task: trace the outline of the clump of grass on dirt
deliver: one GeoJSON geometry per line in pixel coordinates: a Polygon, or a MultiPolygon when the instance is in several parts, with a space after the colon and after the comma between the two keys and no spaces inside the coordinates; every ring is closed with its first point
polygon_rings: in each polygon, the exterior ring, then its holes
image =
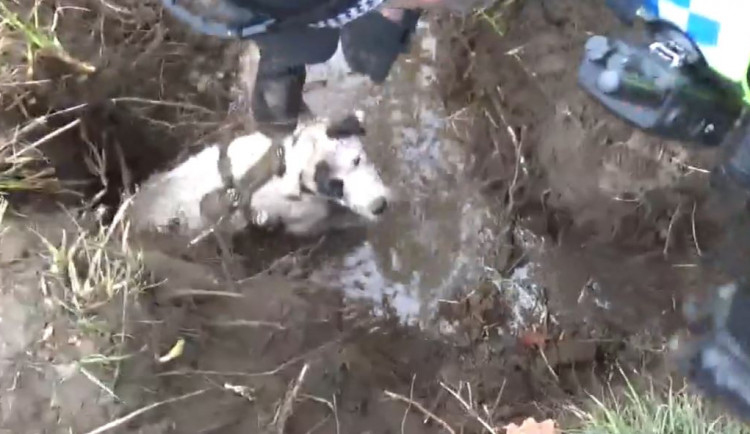
{"type": "Polygon", "coordinates": [[[662,391],[652,385],[640,391],[631,381],[627,380],[623,393],[611,392],[609,397],[602,400],[592,397],[592,408],[588,410],[577,408],[573,410],[580,421],[579,427],[568,432],[579,434],[696,434],[750,434],[750,428],[728,414],[713,407],[701,397],[692,393],[685,388],[676,389],[671,386],[662,391]]]}
{"type": "Polygon", "coordinates": [[[510,10],[521,0],[498,0],[490,6],[480,9],[475,12],[475,16],[479,18],[490,26],[498,35],[503,36],[507,33],[509,25],[510,15],[510,10]]]}
{"type": "Polygon", "coordinates": [[[0,195],[23,191],[30,191],[54,193],[60,191],[60,185],[55,175],[54,168],[50,167],[41,153],[35,150],[17,151],[11,141],[0,142],[0,195]]]}
{"type": "Polygon", "coordinates": [[[74,363],[75,368],[109,395],[119,401],[115,389],[120,377],[121,363],[132,356],[127,351],[129,312],[141,292],[150,285],[140,250],[134,248],[129,244],[130,226],[125,218],[128,200],[120,208],[111,223],[96,222],[93,229],[78,226],[78,232],[73,239],[64,232],[59,246],[40,236],[47,250],[48,272],[41,278],[41,287],[45,298],[53,306],[67,313],[67,327],[75,340],[87,339],[95,342],[98,353],[85,355],[74,363]]]}
{"type": "Polygon", "coordinates": [[[84,319],[87,314],[106,304],[123,291],[130,293],[137,293],[147,287],[141,252],[131,248],[129,241],[130,224],[124,219],[126,207],[130,203],[126,201],[120,208],[111,223],[107,225],[100,223],[94,231],[79,227],[80,233],[71,241],[64,232],[61,245],[57,246],[42,237],[47,248],[50,265],[49,276],[63,289],[62,296],[58,296],[56,301],[78,318],[84,319]]]}
{"type": "Polygon", "coordinates": [[[56,19],[48,26],[42,25],[38,12],[41,2],[37,0],[31,10],[29,18],[24,18],[18,13],[11,10],[5,1],[0,2],[0,40],[15,39],[24,43],[26,47],[27,77],[33,77],[33,66],[38,55],[44,55],[53,56],[74,67],[81,73],[91,73],[95,71],[94,67],[71,56],[62,45],[55,32],[56,24],[56,19]]]}
{"type": "MultiPolygon", "coordinates": [[[[89,72],[93,72],[93,67],[72,58],[62,46],[55,34],[54,23],[48,26],[41,24],[38,12],[40,2],[36,2],[27,17],[11,9],[14,3],[4,0],[0,2],[0,80],[0,100],[3,111],[19,108],[23,111],[24,100],[29,96],[26,87],[33,83],[34,65],[38,55],[51,55],[89,72]]],[[[19,127],[8,137],[0,136],[0,195],[21,191],[57,192],[60,188],[53,170],[34,144],[24,145],[22,140],[27,129],[19,127]]]]}

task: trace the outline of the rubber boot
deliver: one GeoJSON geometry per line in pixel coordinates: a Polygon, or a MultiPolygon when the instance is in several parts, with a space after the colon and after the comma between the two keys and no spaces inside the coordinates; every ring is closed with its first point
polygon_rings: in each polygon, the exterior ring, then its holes
{"type": "Polygon", "coordinates": [[[252,111],[259,131],[268,135],[280,135],[291,134],[296,128],[300,114],[306,111],[303,99],[303,87],[305,82],[306,74],[304,65],[280,69],[274,69],[264,68],[262,57],[260,63],[251,101],[252,111]]]}

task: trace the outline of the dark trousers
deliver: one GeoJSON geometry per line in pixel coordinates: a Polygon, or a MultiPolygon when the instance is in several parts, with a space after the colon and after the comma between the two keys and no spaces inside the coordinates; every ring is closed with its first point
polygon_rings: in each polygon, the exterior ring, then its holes
{"type": "Polygon", "coordinates": [[[378,12],[372,12],[350,23],[341,29],[303,29],[275,34],[266,34],[254,39],[260,48],[260,59],[252,99],[252,109],[259,128],[264,133],[289,133],[295,129],[299,115],[306,110],[302,97],[307,65],[325,62],[333,56],[340,40],[348,64],[353,71],[367,76],[376,83],[384,82],[392,66],[399,54],[405,51],[411,35],[415,29],[420,15],[420,11],[406,11],[402,23],[393,23],[378,12]]]}

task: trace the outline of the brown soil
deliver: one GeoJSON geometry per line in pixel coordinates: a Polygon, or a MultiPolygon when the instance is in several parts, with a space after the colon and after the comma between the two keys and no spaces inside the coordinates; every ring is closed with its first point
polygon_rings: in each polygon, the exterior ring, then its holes
{"type": "MultiPolygon", "coordinates": [[[[509,222],[494,257],[486,259],[506,276],[527,263],[535,263],[535,281],[545,289],[546,303],[538,328],[516,336],[499,333],[512,308],[491,283],[467,290],[440,308],[441,317],[457,329],[450,337],[400,325],[394,318],[372,316],[370,305],[345,302],[340,294],[308,283],[304,278],[317,253],[333,247],[328,243],[276,263],[271,272],[255,275],[280,256],[306,244],[283,243],[266,235],[250,248],[239,240],[233,248],[251,254],[225,271],[214,244],[197,253],[154,247],[153,240],[142,240],[147,266],[159,284],[137,299],[128,297],[124,324],[122,300],[92,311],[105,330],[82,334],[79,319],[61,313],[38,286],[49,265],[38,257],[45,249],[28,226],[59,244],[61,225],[75,233],[69,214],[42,212],[47,201],[36,196],[11,197],[14,205],[28,214],[11,219],[11,229],[2,234],[0,320],[0,433],[85,432],[152,403],[202,389],[205,393],[156,408],[111,431],[129,433],[190,433],[307,432],[346,433],[442,432],[439,425],[385,390],[414,400],[462,433],[483,432],[476,415],[497,427],[530,415],[557,417],[560,405],[596,389],[615,361],[638,364],[660,359],[656,349],[679,323],[679,305],[686,294],[703,292],[735,269],[717,265],[732,249],[718,236],[722,220],[709,194],[707,175],[689,167],[710,168],[716,156],[648,138],[611,117],[577,89],[575,72],[587,31],[606,32],[616,27],[598,0],[527,1],[506,10],[510,31],[502,37],[486,21],[436,17],[433,24],[443,62],[438,83],[448,109],[456,115],[455,134],[476,157],[472,173],[509,222]],[[116,394],[117,400],[77,369],[75,362],[123,339],[130,357],[122,362],[113,388],[111,365],[90,368],[116,394]],[[187,342],[182,356],[165,364],[156,361],[181,337],[187,342]],[[231,287],[225,272],[255,277],[231,287]],[[440,383],[458,390],[471,409],[466,410],[440,383]],[[304,375],[298,393],[289,398],[301,371],[304,375]],[[194,288],[214,293],[195,296],[194,288]]],[[[92,105],[83,114],[83,127],[48,142],[43,149],[64,180],[95,179],[82,192],[88,199],[104,188],[98,203],[114,206],[123,191],[193,150],[194,145],[244,129],[242,104],[235,104],[238,120],[226,122],[239,48],[234,44],[220,44],[159,23],[151,5],[131,8],[144,16],[109,26],[123,16],[85,15],[66,21],[59,33],[78,58],[99,60],[100,73],[81,81],[61,79],[32,91],[35,103],[24,109],[29,117],[85,102],[92,105]],[[93,177],[79,162],[90,152],[87,140],[109,155],[103,177],[93,177]],[[81,36],[75,27],[95,20],[105,29],[81,36]],[[106,58],[96,54],[103,39],[111,50],[106,58]],[[157,100],[178,101],[178,105],[153,104],[157,100]]],[[[50,127],[62,126],[71,119],[56,119],[50,127]]]]}

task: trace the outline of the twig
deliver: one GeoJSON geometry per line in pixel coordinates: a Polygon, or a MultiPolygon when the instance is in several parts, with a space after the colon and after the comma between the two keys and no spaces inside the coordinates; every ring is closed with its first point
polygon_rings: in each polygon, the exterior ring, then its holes
{"type": "Polygon", "coordinates": [[[404,413],[401,424],[401,434],[405,434],[405,426],[406,420],[412,405],[413,401],[414,383],[416,378],[416,374],[413,374],[410,387],[409,403],[404,413]]]}
{"type": "Polygon", "coordinates": [[[121,102],[140,103],[149,105],[162,106],[176,108],[181,108],[199,111],[209,114],[216,114],[213,111],[205,107],[189,103],[156,100],[133,97],[118,97],[109,100],[114,103],[121,102]]]}
{"type": "MultiPolygon", "coordinates": [[[[499,102],[493,100],[496,109],[501,120],[505,127],[514,147],[515,159],[515,164],[514,175],[508,191],[509,199],[509,203],[508,208],[509,212],[513,212],[515,197],[515,193],[520,173],[520,169],[522,157],[523,137],[519,137],[517,133],[509,123],[499,102]]],[[[497,85],[497,92],[501,99],[504,100],[502,89],[497,85]]]]}
{"type": "Polygon", "coordinates": [[[320,248],[326,240],[326,236],[323,236],[315,243],[301,247],[277,259],[265,269],[260,271],[249,277],[241,279],[237,283],[241,285],[259,278],[272,272],[285,263],[290,260],[299,259],[304,260],[308,258],[320,248]]]}
{"type": "Polygon", "coordinates": [[[669,225],[668,226],[665,244],[663,251],[663,255],[666,257],[668,254],[673,226],[679,214],[682,204],[678,204],[670,219],[669,225]]]}
{"type": "Polygon", "coordinates": [[[183,297],[204,296],[213,296],[235,298],[244,298],[244,295],[235,292],[225,291],[212,290],[198,289],[189,289],[177,289],[168,291],[164,296],[168,299],[183,297]]]}
{"type": "Polygon", "coordinates": [[[88,106],[87,102],[74,106],[32,119],[23,126],[15,130],[14,133],[13,138],[10,143],[15,144],[20,136],[23,136],[40,126],[45,125],[48,121],[54,117],[66,114],[75,111],[80,110],[88,106]]]}
{"type": "Polygon", "coordinates": [[[255,391],[247,386],[236,385],[229,383],[224,383],[223,388],[239,396],[244,398],[250,402],[255,402],[255,397],[251,394],[255,391]]]}
{"type": "Polygon", "coordinates": [[[490,422],[493,422],[495,412],[496,412],[497,408],[499,405],[503,395],[507,380],[508,379],[504,377],[502,385],[495,400],[493,404],[493,406],[488,415],[489,419],[490,417],[490,422]]]}
{"type": "Polygon", "coordinates": [[[87,434],[100,434],[111,430],[120,426],[141,415],[142,414],[162,406],[191,398],[207,392],[210,389],[203,389],[186,394],[148,405],[132,412],[122,417],[112,421],[93,430],[86,433],[87,434]]]}
{"type": "Polygon", "coordinates": [[[79,364],[78,369],[84,376],[118,402],[123,402],[115,393],[112,389],[108,387],[92,373],[88,370],[79,364]]]}
{"type": "Polygon", "coordinates": [[[67,131],[77,126],[81,123],[81,119],[77,118],[60,128],[53,131],[39,139],[33,143],[12,154],[8,160],[12,161],[17,158],[21,155],[27,152],[35,149],[47,142],[62,134],[67,131]]]}
{"type": "Polygon", "coordinates": [[[272,328],[281,331],[288,329],[284,325],[274,322],[263,321],[257,320],[246,320],[240,319],[238,320],[222,321],[210,322],[206,323],[207,326],[214,327],[232,327],[267,328],[272,328]]]}
{"type": "Polygon", "coordinates": [[[699,256],[702,256],[702,251],[700,247],[697,235],[695,216],[696,212],[697,202],[694,201],[691,216],[692,234],[694,242],[697,252],[699,256]]]}
{"type": "Polygon", "coordinates": [[[332,346],[340,343],[352,335],[354,333],[348,333],[340,338],[323,344],[303,354],[290,359],[271,370],[253,373],[241,372],[233,372],[211,371],[201,370],[179,371],[170,371],[157,374],[157,376],[202,375],[236,376],[241,377],[253,377],[270,376],[275,375],[282,371],[288,367],[308,358],[315,354],[323,351],[332,346]]]}
{"type": "Polygon", "coordinates": [[[457,399],[471,416],[475,418],[490,434],[497,434],[490,424],[486,421],[465,401],[457,392],[450,388],[442,382],[440,382],[441,387],[445,389],[449,393],[457,399]]]}
{"type": "Polygon", "coordinates": [[[558,383],[560,381],[559,377],[554,370],[550,364],[546,355],[544,351],[541,347],[539,347],[539,351],[546,366],[549,371],[558,383]]]}
{"type": "Polygon", "coordinates": [[[440,425],[443,429],[452,434],[456,434],[456,431],[448,425],[445,421],[441,419],[425,408],[419,403],[408,398],[402,395],[386,390],[384,393],[389,398],[403,402],[412,405],[424,414],[424,415],[433,420],[440,425]]]}
{"type": "MultiPolygon", "coordinates": [[[[431,405],[430,406],[431,411],[435,411],[439,405],[442,399],[445,392],[442,388],[440,389],[439,389],[431,405]]],[[[429,416],[426,416],[423,420],[422,424],[426,424],[429,420],[429,416]]]]}
{"type": "Polygon", "coordinates": [[[230,266],[232,259],[231,247],[229,245],[223,235],[220,231],[215,230],[213,233],[219,247],[221,259],[221,267],[228,285],[235,293],[239,293],[239,289],[236,281],[233,276],[230,266]]]}
{"type": "Polygon", "coordinates": [[[331,416],[327,415],[323,418],[305,433],[306,434],[313,434],[329,420],[331,416]]]}
{"type": "Polygon", "coordinates": [[[337,407],[337,402],[335,392],[332,396],[333,402],[333,411],[336,427],[336,434],[340,434],[340,425],[337,407]]]}
{"type": "Polygon", "coordinates": [[[292,413],[295,399],[298,395],[306,375],[309,368],[309,364],[305,364],[301,370],[295,382],[293,382],[287,392],[283,403],[278,414],[278,418],[276,421],[276,430],[277,434],[284,434],[286,425],[287,422],[292,413]]]}

